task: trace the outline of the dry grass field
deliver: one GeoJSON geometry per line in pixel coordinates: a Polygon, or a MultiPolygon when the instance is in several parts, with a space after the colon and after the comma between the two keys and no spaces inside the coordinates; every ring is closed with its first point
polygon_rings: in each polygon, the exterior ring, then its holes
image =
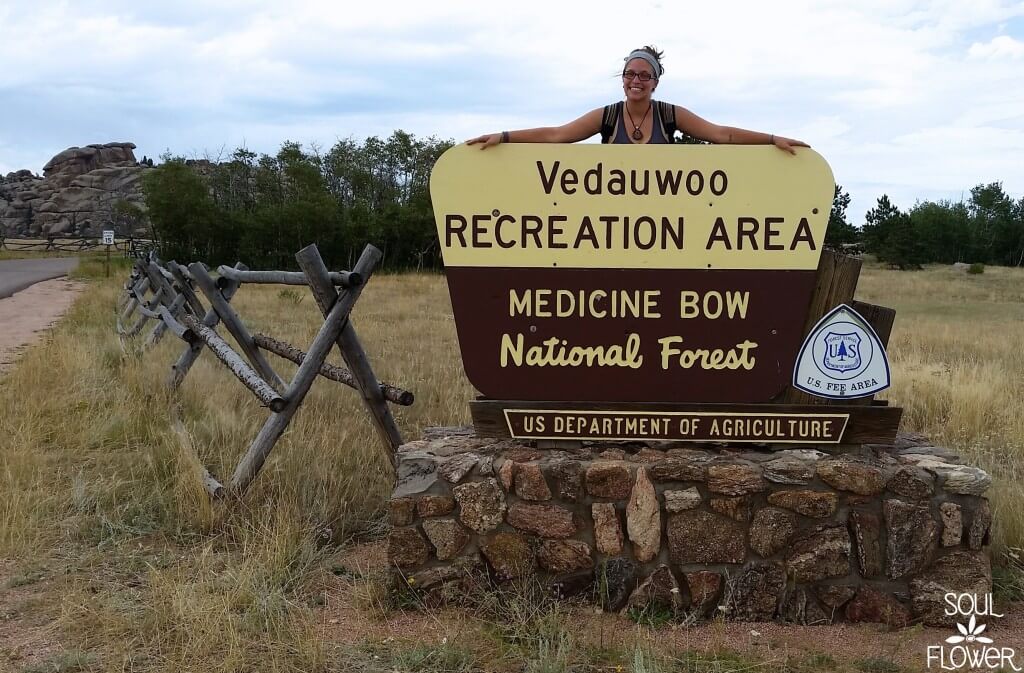
{"type": "MultiPolygon", "coordinates": [[[[29,350],[0,383],[0,670],[27,673],[78,671],[615,671],[910,671],[922,666],[920,629],[881,634],[876,627],[841,627],[809,633],[788,627],[713,624],[694,631],[677,625],[643,626],[615,617],[529,600],[530,587],[491,598],[474,611],[411,612],[387,599],[380,584],[382,512],[393,476],[354,391],[320,379],[244,501],[212,507],[199,481],[202,463],[219,477],[227,477],[266,415],[247,391],[208,356],[201,358],[174,401],[162,385],[181,345],[168,337],[154,352],[124,354],[113,331],[113,307],[126,267],[104,282],[99,261],[87,260],[79,271],[91,284],[60,325],[29,350]],[[173,404],[180,406],[181,426],[171,423],[173,404]]],[[[1024,269],[987,268],[983,275],[964,275],[942,267],[914,273],[865,268],[857,297],[898,309],[890,351],[896,383],[887,397],[906,409],[904,426],[952,447],[993,474],[994,556],[1009,561],[1024,542],[1024,394],[1024,269]]],[[[445,282],[441,275],[381,275],[372,279],[354,314],[354,322],[380,378],[415,391],[417,404],[396,414],[405,437],[414,439],[425,426],[467,423],[471,389],[462,372],[445,282]]],[[[314,301],[298,289],[245,286],[233,302],[252,327],[297,344],[309,344],[320,322],[314,301]]],[[[1000,601],[1020,598],[1020,577],[1012,567],[1000,570],[1000,601]]],[[[273,360],[288,377],[292,366],[273,360]]]]}

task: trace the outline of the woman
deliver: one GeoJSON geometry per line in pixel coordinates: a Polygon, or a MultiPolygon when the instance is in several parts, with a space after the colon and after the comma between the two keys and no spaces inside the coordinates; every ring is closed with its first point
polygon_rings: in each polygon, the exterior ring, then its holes
{"type": "Polygon", "coordinates": [[[622,85],[626,100],[616,105],[596,109],[563,126],[517,130],[483,135],[466,142],[470,145],[479,144],[482,149],[504,142],[537,143],[571,143],[581,141],[601,132],[603,142],[626,144],[671,143],[675,128],[695,138],[718,144],[771,144],[794,155],[794,147],[810,147],[806,143],[781,136],[714,124],[679,106],[653,101],[652,96],[664,71],[661,65],[662,53],[649,45],[629,53],[622,76],[622,85]]]}

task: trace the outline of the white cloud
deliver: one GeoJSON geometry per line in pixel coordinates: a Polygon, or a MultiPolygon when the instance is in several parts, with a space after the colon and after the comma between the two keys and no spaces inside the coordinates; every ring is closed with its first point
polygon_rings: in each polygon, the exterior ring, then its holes
{"type": "Polygon", "coordinates": [[[1021,66],[1024,4],[1018,0],[783,0],[773,3],[568,2],[529,0],[501,5],[464,0],[429,3],[400,0],[372,5],[305,0],[284,4],[267,0],[184,0],[156,5],[129,0],[39,1],[0,4],[0,172],[23,167],[39,170],[50,156],[70,145],[128,139],[139,144],[138,154],[201,153],[246,143],[253,150],[272,152],[286,139],[331,145],[338,137],[381,135],[399,127],[420,135],[466,138],[486,131],[558,124],[620,97],[617,71],[629,49],[651,42],[666,50],[666,71],[657,96],[686,106],[711,121],[794,136],[808,141],[830,161],[838,181],[851,192],[855,222],[883,191],[914,198],[965,190],[983,180],[1000,179],[1010,193],[1024,193],[1024,162],[1019,162],[1024,115],[1024,70],[1021,66]]]}
{"type": "Polygon", "coordinates": [[[985,43],[973,43],[967,53],[973,58],[992,59],[1006,58],[1015,59],[1024,58],[1024,42],[1017,40],[1010,36],[1006,35],[1000,35],[985,43]]]}

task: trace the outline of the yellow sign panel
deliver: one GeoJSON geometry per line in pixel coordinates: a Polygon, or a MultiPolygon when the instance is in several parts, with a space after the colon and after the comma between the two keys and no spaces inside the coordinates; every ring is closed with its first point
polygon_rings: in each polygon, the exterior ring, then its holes
{"type": "Polygon", "coordinates": [[[834,194],[834,178],[826,160],[809,148],[798,148],[796,157],[769,146],[739,146],[503,144],[483,151],[473,146],[457,145],[443,154],[432,171],[430,189],[445,266],[463,267],[816,270],[834,194]]]}

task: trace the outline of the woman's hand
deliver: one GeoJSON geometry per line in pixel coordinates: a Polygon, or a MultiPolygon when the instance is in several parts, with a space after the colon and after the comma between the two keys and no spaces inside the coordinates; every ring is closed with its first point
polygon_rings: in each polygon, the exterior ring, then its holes
{"type": "Polygon", "coordinates": [[[773,141],[775,146],[780,149],[788,152],[791,154],[795,155],[795,147],[810,147],[808,144],[801,141],[776,135],[777,136],[773,136],[773,141]]]}
{"type": "Polygon", "coordinates": [[[493,134],[486,134],[466,141],[467,145],[479,144],[481,150],[498,144],[502,142],[502,133],[495,133],[493,134]]]}

